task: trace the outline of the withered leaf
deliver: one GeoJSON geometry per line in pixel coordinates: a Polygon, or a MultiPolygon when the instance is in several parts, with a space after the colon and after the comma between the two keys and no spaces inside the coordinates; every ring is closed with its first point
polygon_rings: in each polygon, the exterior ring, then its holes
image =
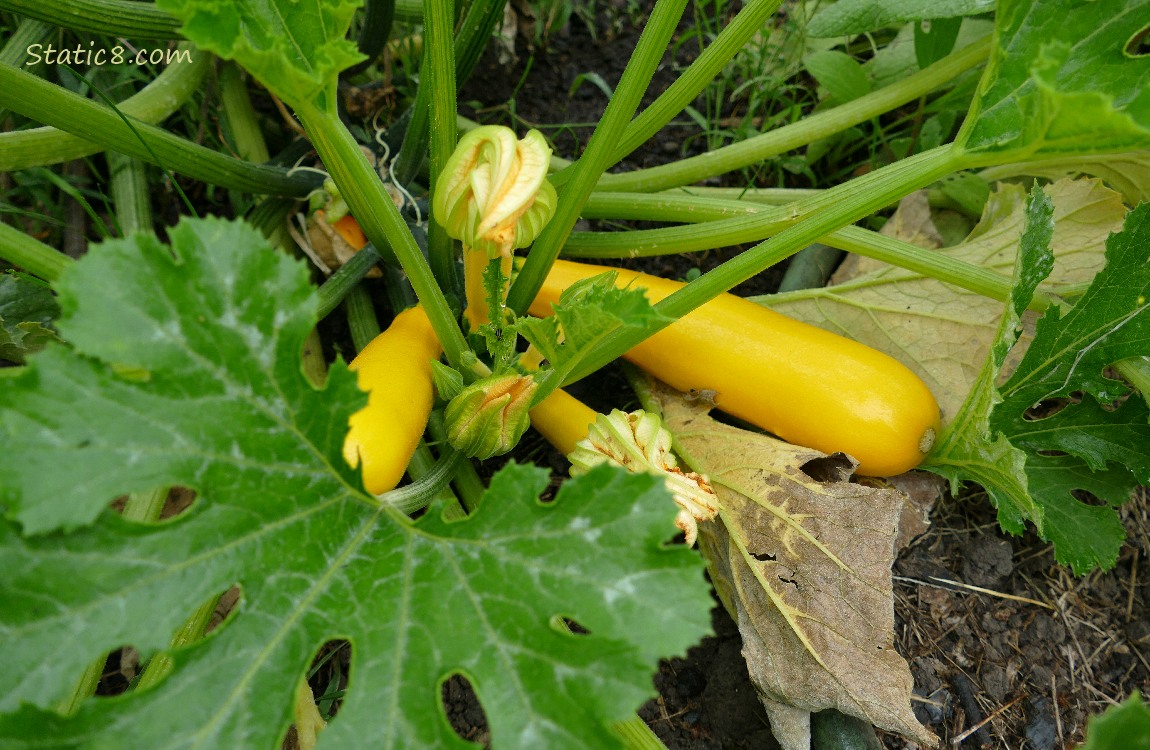
{"type": "Polygon", "coordinates": [[[855,464],[841,453],[831,456],[719,423],[707,416],[708,407],[657,383],[651,389],[675,438],[680,456],[695,470],[707,475],[719,494],[719,521],[700,524],[700,544],[721,599],[738,622],[750,673],[784,750],[809,749],[809,713],[833,708],[932,747],[938,740],[916,720],[909,706],[913,680],[906,662],[894,649],[891,569],[899,520],[906,498],[902,493],[848,482],[855,464]]]}

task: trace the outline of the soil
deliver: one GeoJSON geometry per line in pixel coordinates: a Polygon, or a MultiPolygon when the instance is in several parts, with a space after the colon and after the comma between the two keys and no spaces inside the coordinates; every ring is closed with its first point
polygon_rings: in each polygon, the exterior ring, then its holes
{"type": "MultiPolygon", "coordinates": [[[[1139,564],[1150,552],[1150,494],[1143,490],[1122,511],[1129,538],[1114,569],[1077,578],[1055,562],[1050,546],[1030,533],[1013,539],[999,531],[994,510],[983,493],[954,496],[933,475],[921,474],[919,484],[938,495],[929,529],[903,550],[895,565],[896,646],[911,666],[915,681],[913,711],[948,746],[1043,750],[1074,747],[1083,740],[1087,718],[1138,690],[1150,691],[1150,575],[1139,576],[1139,564]]],[[[613,87],[637,42],[641,22],[619,24],[620,15],[600,20],[595,35],[578,19],[550,38],[546,49],[529,49],[520,37],[516,62],[501,62],[493,50],[486,55],[459,100],[475,104],[467,114],[483,122],[500,122],[522,130],[526,125],[597,122],[608,102],[604,92],[589,84],[575,85],[579,77],[593,71],[613,87]]],[[[639,712],[670,750],[727,750],[777,747],[743,660],[738,629],[721,606],[715,606],[713,634],[684,656],[663,662],[653,681],[660,694],[639,712]]],[[[687,132],[680,126],[669,128],[613,169],[625,171],[677,159],[687,132]]],[[[669,256],[625,263],[661,275],[681,277],[692,267],[705,271],[742,249],[732,248],[697,256],[669,256]]],[[[617,373],[583,382],[581,396],[598,408],[626,407],[617,394],[628,392],[617,373]]],[[[648,103],[669,84],[698,48],[693,43],[669,50],[645,98],[648,103]]],[[[585,145],[591,128],[546,129],[560,155],[574,159],[585,145]]],[[[783,269],[774,267],[734,291],[744,294],[774,292],[783,269]]],[[[476,730],[457,686],[452,688],[458,728],[464,736],[477,737],[476,730]]],[[[898,737],[879,733],[881,744],[890,750],[917,747],[898,737]]],[[[536,459],[546,448],[529,444],[526,448],[536,459]]],[[[551,454],[552,465],[561,473],[566,462],[551,454]]]]}

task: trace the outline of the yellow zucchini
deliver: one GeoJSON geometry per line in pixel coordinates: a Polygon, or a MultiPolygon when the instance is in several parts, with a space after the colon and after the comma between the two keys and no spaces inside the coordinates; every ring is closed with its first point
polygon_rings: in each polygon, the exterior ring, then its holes
{"type": "Polygon", "coordinates": [[[423,308],[418,305],[399,313],[388,328],[365,347],[349,366],[357,375],[359,387],[369,393],[368,405],[349,417],[349,429],[343,449],[345,459],[353,468],[362,464],[364,487],[376,495],[394,488],[402,477],[424,431],[433,405],[434,395],[430,362],[441,355],[440,344],[423,308]]]}
{"type": "MultiPolygon", "coordinates": [[[[852,340],[794,320],[730,293],[713,299],[629,351],[624,357],[681,391],[712,392],[717,407],[793,443],[828,453],[845,452],[859,461],[859,474],[888,477],[919,465],[939,428],[939,406],[927,387],[912,371],[891,357],[852,340]]],[[[617,285],[644,288],[652,303],[664,299],[684,284],[628,270],[557,260],[530,311],[534,316],[548,316],[563,290],[575,282],[609,271],[618,271],[617,285]]]]}

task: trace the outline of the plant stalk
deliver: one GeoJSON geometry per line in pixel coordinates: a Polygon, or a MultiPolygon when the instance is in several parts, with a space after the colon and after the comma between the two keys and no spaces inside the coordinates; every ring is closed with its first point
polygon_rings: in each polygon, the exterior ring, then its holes
{"type": "Polygon", "coordinates": [[[0,65],[0,104],[27,117],[56,127],[114,150],[212,184],[248,192],[304,196],[322,181],[316,175],[304,172],[292,173],[280,168],[253,164],[227,156],[180,138],[158,127],[124,116],[110,108],[42,80],[26,71],[0,65]]]}
{"type": "Polygon", "coordinates": [[[824,112],[811,115],[796,123],[778,128],[747,140],[669,164],[620,174],[603,175],[596,186],[596,190],[651,192],[688,184],[745,167],[837,133],[916,100],[943,86],[962,73],[984,62],[991,50],[991,41],[988,37],[959,50],[903,80],[824,112]]]}
{"type": "Polygon", "coordinates": [[[78,31],[137,39],[158,40],[180,39],[180,20],[159,9],[154,2],[135,2],[131,0],[0,0],[0,10],[9,11],[58,26],[78,31]]]}
{"type": "Polygon", "coordinates": [[[368,239],[378,247],[390,247],[400,263],[425,310],[449,361],[456,369],[461,367],[464,353],[469,350],[445,297],[405,222],[354,138],[338,119],[314,109],[300,108],[297,113],[308,132],[312,142],[368,239]]]}
{"type": "Polygon", "coordinates": [[[522,314],[538,292],[551,266],[558,255],[596,184],[612,161],[616,146],[632,118],[675,31],[687,0],[658,0],[599,124],[595,129],[581,158],[565,172],[571,175],[558,190],[558,200],[555,214],[537,238],[517,279],[509,291],[508,304],[517,314],[522,314]]]}
{"type": "Polygon", "coordinates": [[[71,258],[5,223],[0,222],[0,258],[48,282],[55,282],[63,272],[73,262],[71,258]]]}
{"type": "MultiPolygon", "coordinates": [[[[145,123],[155,124],[169,117],[199,88],[210,65],[210,55],[196,52],[192,45],[184,44],[179,48],[189,50],[193,56],[191,62],[169,65],[150,83],[137,93],[116,105],[120,112],[145,123]]],[[[46,126],[36,128],[0,133],[0,171],[11,171],[65,162],[100,152],[106,147],[55,127],[46,126]]]]}
{"type": "MultiPolygon", "coordinates": [[[[672,321],[824,236],[873,212],[965,165],[965,153],[956,147],[944,146],[903,160],[831,189],[813,199],[794,203],[794,212],[806,218],[697,279],[655,305],[655,309],[672,321]]],[[[565,384],[582,378],[616,358],[670,323],[657,321],[642,329],[615,330],[567,380],[565,384]]]]}

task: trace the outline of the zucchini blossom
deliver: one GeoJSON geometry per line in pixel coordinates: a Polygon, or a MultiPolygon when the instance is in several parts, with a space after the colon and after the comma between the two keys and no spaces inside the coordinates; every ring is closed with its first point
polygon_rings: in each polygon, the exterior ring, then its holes
{"type": "Polygon", "coordinates": [[[529,411],[537,386],[534,378],[514,373],[490,377],[477,381],[466,387],[450,401],[445,410],[445,419],[449,443],[464,454],[481,459],[503,454],[514,446],[530,424],[529,411]]]}
{"type": "Polygon", "coordinates": [[[503,126],[483,126],[465,133],[437,180],[433,201],[433,215],[452,237],[462,241],[467,305],[465,315],[473,332],[489,318],[482,273],[492,261],[499,259],[503,278],[509,279],[514,249],[530,245],[555,212],[556,190],[546,179],[552,151],[538,130],[530,130],[523,139],[517,140],[513,131],[503,126]]]}
{"type": "Polygon", "coordinates": [[[705,476],[692,472],[684,472],[677,464],[677,459],[671,451],[672,436],[658,415],[639,410],[629,413],[616,409],[608,416],[600,413],[586,436],[568,457],[572,464],[571,475],[582,473],[599,464],[610,463],[635,472],[646,472],[664,476],[666,485],[680,509],[674,524],[684,532],[687,544],[693,546],[697,538],[697,522],[711,520],[718,513],[717,496],[705,476]]]}

